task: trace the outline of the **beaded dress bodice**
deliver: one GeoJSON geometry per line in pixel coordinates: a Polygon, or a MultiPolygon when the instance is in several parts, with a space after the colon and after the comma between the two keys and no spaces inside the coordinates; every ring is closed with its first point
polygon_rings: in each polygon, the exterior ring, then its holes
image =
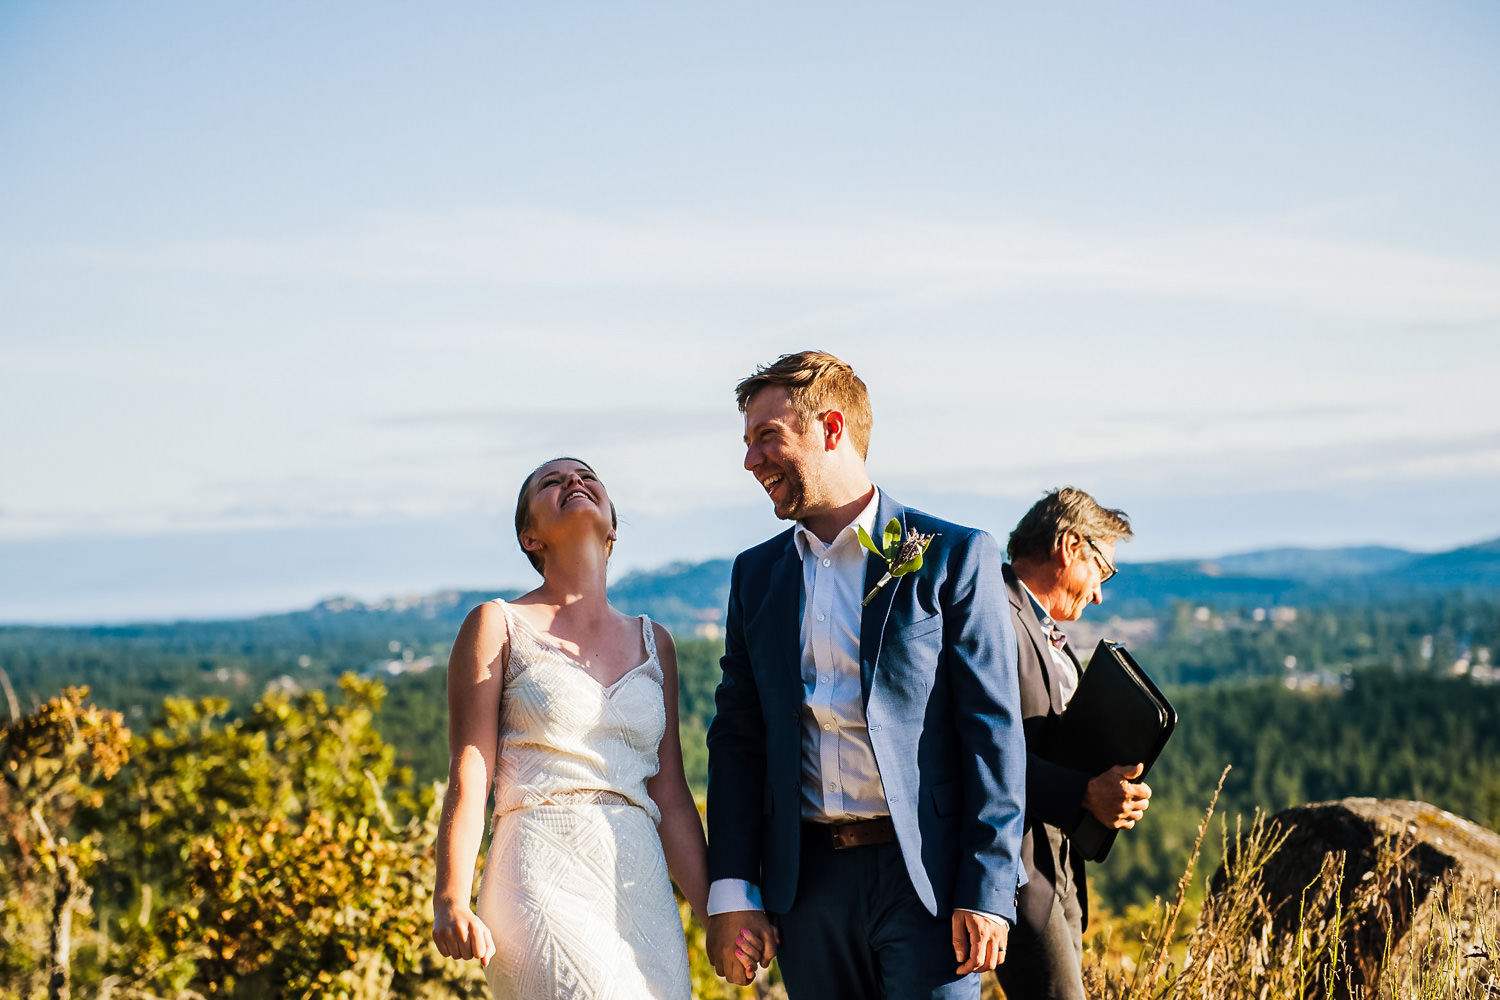
{"type": "Polygon", "coordinates": [[[639,806],[657,823],[661,814],[646,792],[646,781],[659,770],[658,750],[666,725],[662,674],[649,617],[640,616],[646,658],[606,687],[584,670],[578,662],[540,635],[523,617],[502,601],[509,628],[509,653],[504,672],[499,752],[495,786],[495,815],[544,804],[614,803],[639,806]]]}

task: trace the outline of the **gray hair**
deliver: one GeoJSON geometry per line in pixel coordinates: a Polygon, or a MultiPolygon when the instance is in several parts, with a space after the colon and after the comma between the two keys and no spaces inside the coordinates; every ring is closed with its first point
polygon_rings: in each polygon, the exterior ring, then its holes
{"type": "Polygon", "coordinates": [[[1128,517],[1122,510],[1101,507],[1088,492],[1069,487],[1049,491],[1024,515],[1010,534],[1007,547],[1007,556],[1013,563],[1018,559],[1046,559],[1058,548],[1065,534],[1071,531],[1085,538],[1100,541],[1133,537],[1128,517]]]}

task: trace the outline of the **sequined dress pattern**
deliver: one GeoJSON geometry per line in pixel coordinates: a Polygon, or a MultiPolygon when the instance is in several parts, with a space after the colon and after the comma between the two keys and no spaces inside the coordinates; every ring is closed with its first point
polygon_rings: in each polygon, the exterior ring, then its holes
{"type": "Polygon", "coordinates": [[[496,1000],[687,1000],[691,994],[683,932],[656,826],[661,817],[644,784],[658,770],[658,749],[666,724],[662,674],[649,618],[641,617],[646,659],[606,688],[502,601],[504,608],[509,628],[509,656],[505,666],[492,840],[480,888],[478,914],[491,930],[498,951],[485,972],[496,1000]]]}

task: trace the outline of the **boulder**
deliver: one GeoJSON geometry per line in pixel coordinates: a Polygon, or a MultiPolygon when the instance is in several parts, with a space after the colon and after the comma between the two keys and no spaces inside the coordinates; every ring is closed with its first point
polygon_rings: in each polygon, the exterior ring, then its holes
{"type": "MultiPolygon", "coordinates": [[[[1272,920],[1265,952],[1311,960],[1311,996],[1389,994],[1397,980],[1415,985],[1428,982],[1434,966],[1443,965],[1446,981],[1489,981],[1491,960],[1488,949],[1500,904],[1500,835],[1425,802],[1351,798],[1288,809],[1270,821],[1285,838],[1257,871],[1259,894],[1272,920]]],[[[1222,867],[1211,885],[1216,896],[1226,895],[1226,869],[1222,867]]],[[[1231,848],[1228,867],[1233,869],[1236,853],[1231,848]]]]}

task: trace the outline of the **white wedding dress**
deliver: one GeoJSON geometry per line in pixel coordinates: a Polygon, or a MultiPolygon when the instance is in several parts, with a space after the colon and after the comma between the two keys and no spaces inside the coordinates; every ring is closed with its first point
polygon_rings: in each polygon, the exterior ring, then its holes
{"type": "Polygon", "coordinates": [[[658,770],[658,749],[666,724],[662,674],[649,618],[641,616],[646,659],[606,688],[502,601],[509,628],[509,656],[505,666],[492,840],[480,889],[478,913],[492,933],[498,951],[485,972],[496,1000],[689,1000],[691,993],[683,931],[656,826],[661,814],[646,792],[645,781],[658,770]]]}

